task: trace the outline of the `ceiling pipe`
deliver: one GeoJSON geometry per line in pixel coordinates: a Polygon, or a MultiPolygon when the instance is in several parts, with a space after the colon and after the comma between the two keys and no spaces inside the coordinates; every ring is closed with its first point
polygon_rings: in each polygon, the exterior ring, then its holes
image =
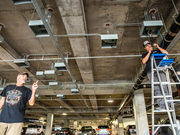
{"type": "Polygon", "coordinates": [[[133,26],[137,27],[135,26],[141,26],[142,23],[123,23],[121,24],[115,24],[114,27],[114,34],[116,34],[116,27],[128,27],[126,26],[131,27],[135,27],[133,26]]]}
{"type": "MultiPolygon", "coordinates": [[[[35,8],[43,23],[48,33],[48,34],[50,37],[53,43],[57,50],[58,54],[62,59],[63,63],[64,63],[67,70],[70,75],[70,76],[76,87],[78,90],[78,86],[75,79],[74,80],[74,76],[73,76],[67,63],[66,64],[66,60],[64,58],[63,53],[62,53],[60,48],[59,47],[58,43],[56,41],[54,36],[53,35],[52,29],[51,28],[49,24],[46,20],[46,19],[41,10],[41,9],[38,4],[37,0],[32,0],[32,2],[35,8]]],[[[84,100],[85,103],[88,109],[89,109],[89,107],[86,101],[84,100]]],[[[84,99],[83,95],[80,93],[80,90],[79,92],[82,98],[84,99]]]]}

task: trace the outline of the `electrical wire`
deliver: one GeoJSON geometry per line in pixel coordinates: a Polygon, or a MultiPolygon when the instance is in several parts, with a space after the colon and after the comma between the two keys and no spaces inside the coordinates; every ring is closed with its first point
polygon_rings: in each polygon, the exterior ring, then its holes
{"type": "Polygon", "coordinates": [[[164,40],[159,30],[158,31],[158,32],[161,37],[163,43],[162,44],[162,49],[164,46],[164,40]]]}

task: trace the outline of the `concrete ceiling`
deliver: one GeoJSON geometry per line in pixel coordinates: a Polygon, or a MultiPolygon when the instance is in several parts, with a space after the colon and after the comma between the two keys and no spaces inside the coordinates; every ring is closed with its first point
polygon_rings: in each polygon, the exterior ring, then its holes
{"type": "MultiPolygon", "coordinates": [[[[6,79],[6,85],[10,83],[15,83],[18,72],[27,71],[30,75],[31,81],[26,86],[31,88],[31,84],[36,80],[40,80],[39,87],[37,94],[41,95],[36,100],[36,106],[27,108],[26,118],[33,118],[46,117],[47,112],[55,112],[55,117],[61,119],[65,118],[61,114],[66,111],[70,119],[105,119],[111,114],[113,115],[118,113],[118,109],[125,96],[129,94],[135,82],[134,78],[138,77],[138,71],[142,65],[140,55],[145,52],[142,46],[143,41],[149,39],[153,42],[161,42],[160,37],[156,38],[140,38],[138,25],[132,25],[127,27],[118,25],[123,25],[131,23],[137,24],[141,23],[145,20],[144,15],[144,10],[147,9],[157,8],[164,20],[168,29],[172,25],[173,21],[172,15],[175,11],[171,0],[154,0],[126,1],[124,2],[116,0],[37,0],[39,5],[44,14],[46,8],[51,6],[54,10],[51,18],[50,25],[53,31],[54,36],[59,48],[64,55],[69,54],[68,64],[71,72],[79,88],[80,94],[74,94],[70,90],[76,87],[67,71],[57,71],[57,77],[42,77],[36,76],[36,71],[43,71],[53,69],[52,64],[60,61],[57,50],[50,37],[36,37],[28,25],[30,20],[41,20],[32,3],[20,5],[14,5],[12,0],[0,0],[0,21],[4,26],[0,33],[4,38],[3,43],[0,43],[0,75],[4,82],[6,79]],[[109,34],[118,34],[118,41],[117,48],[101,48],[101,40],[99,34],[107,34],[107,24],[109,24],[109,34]],[[27,58],[30,64],[30,68],[21,68],[14,64],[12,60],[21,58],[27,58]],[[60,86],[54,87],[49,87],[48,82],[58,81],[60,86]],[[61,35],[73,35],[94,34],[94,36],[74,36],[64,37],[61,35]],[[66,95],[64,99],[60,99],[55,96],[58,94],[66,95]],[[112,103],[107,103],[108,98],[115,101],[112,103]]],[[[179,34],[177,34],[176,41],[172,42],[171,53],[180,53],[180,47],[179,34]]],[[[146,102],[148,106],[151,99],[150,89],[144,89],[146,102]]],[[[180,1],[174,0],[179,11],[180,6],[180,1]]],[[[129,103],[124,109],[125,111],[133,105],[129,103]]],[[[175,57],[179,60],[179,54],[175,57]]],[[[163,34],[164,29],[160,30],[163,34]]],[[[175,86],[173,91],[176,91],[175,86]]]]}

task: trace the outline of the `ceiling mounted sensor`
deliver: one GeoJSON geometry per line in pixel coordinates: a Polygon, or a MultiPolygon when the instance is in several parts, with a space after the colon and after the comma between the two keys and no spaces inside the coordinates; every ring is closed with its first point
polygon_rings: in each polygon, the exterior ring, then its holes
{"type": "MultiPolygon", "coordinates": [[[[37,38],[38,37],[48,37],[49,35],[42,21],[43,20],[32,20],[30,21],[29,22],[29,26],[37,38]]],[[[51,13],[54,11],[52,7],[51,9],[50,6],[46,11],[45,15],[46,19],[47,22],[50,23],[51,17],[51,13]]]]}
{"type": "Polygon", "coordinates": [[[74,93],[79,93],[79,90],[77,89],[71,89],[71,92],[74,93]]]}
{"type": "Polygon", "coordinates": [[[105,35],[101,35],[101,48],[116,48],[117,46],[118,35],[116,34],[107,34],[105,35]]]}
{"type": "Polygon", "coordinates": [[[18,66],[22,68],[29,68],[30,67],[30,63],[27,61],[25,60],[27,59],[14,59],[14,63],[18,66]]]}
{"type": "Polygon", "coordinates": [[[154,20],[152,21],[143,21],[143,23],[140,30],[140,36],[141,38],[152,37],[157,37],[158,33],[158,29],[159,31],[160,29],[163,25],[163,24],[162,20],[154,20]]]}
{"type": "Polygon", "coordinates": [[[56,77],[57,75],[56,76],[56,71],[54,70],[45,70],[44,73],[47,77],[56,77]]]}
{"type": "Polygon", "coordinates": [[[32,3],[31,0],[12,0],[15,6],[16,5],[25,4],[32,3]]]}
{"type": "Polygon", "coordinates": [[[61,94],[57,94],[56,97],[63,99],[65,98],[65,96],[61,94]]]}

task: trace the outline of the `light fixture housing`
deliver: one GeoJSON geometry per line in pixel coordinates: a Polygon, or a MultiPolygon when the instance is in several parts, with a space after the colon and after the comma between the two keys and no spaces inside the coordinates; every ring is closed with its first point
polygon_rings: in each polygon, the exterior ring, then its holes
{"type": "Polygon", "coordinates": [[[30,67],[30,63],[27,61],[25,60],[27,59],[14,59],[14,63],[21,68],[29,68],[30,67]]]}
{"type": "Polygon", "coordinates": [[[58,88],[59,87],[59,83],[57,82],[49,82],[49,86],[52,88],[58,88]]]}
{"type": "Polygon", "coordinates": [[[79,90],[77,89],[71,89],[71,92],[74,93],[79,93],[79,90]]]}
{"type": "Polygon", "coordinates": [[[153,20],[151,21],[143,21],[143,23],[140,30],[140,37],[142,38],[153,37],[157,37],[158,33],[158,29],[159,31],[160,29],[163,25],[163,24],[162,20],[153,20]]]}
{"type": "Polygon", "coordinates": [[[62,113],[62,115],[67,115],[67,113],[62,113]]]}
{"type": "Polygon", "coordinates": [[[37,75],[40,79],[41,78],[45,77],[44,72],[45,71],[37,71],[36,73],[36,77],[37,75]]]}
{"type": "Polygon", "coordinates": [[[0,87],[0,91],[3,91],[5,89],[2,87],[0,87]]]}
{"type": "Polygon", "coordinates": [[[111,99],[110,100],[109,98],[108,103],[113,103],[115,101],[111,99]]]}
{"type": "Polygon", "coordinates": [[[12,0],[15,6],[16,5],[25,4],[32,3],[31,0],[12,0]]]}
{"type": "Polygon", "coordinates": [[[57,75],[56,76],[56,71],[54,70],[45,70],[44,73],[46,76],[51,78],[52,77],[56,77],[57,75]]]}
{"type": "Polygon", "coordinates": [[[37,38],[38,37],[48,37],[49,35],[42,21],[43,20],[32,20],[30,21],[29,22],[29,26],[37,38]]]}
{"type": "Polygon", "coordinates": [[[62,94],[57,94],[56,97],[63,99],[66,97],[62,94]]]}
{"type": "Polygon", "coordinates": [[[55,63],[55,66],[54,66],[57,70],[58,71],[67,71],[67,69],[64,63],[62,62],[60,63],[55,63]]]}
{"type": "Polygon", "coordinates": [[[118,35],[116,34],[107,34],[105,35],[101,35],[101,48],[116,48],[117,47],[118,35]]]}

